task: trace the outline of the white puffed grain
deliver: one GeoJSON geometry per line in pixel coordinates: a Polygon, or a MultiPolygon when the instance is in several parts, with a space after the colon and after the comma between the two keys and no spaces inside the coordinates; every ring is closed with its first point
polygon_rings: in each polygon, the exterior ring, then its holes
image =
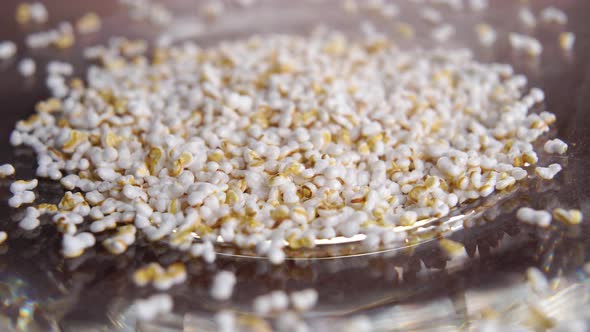
{"type": "Polygon", "coordinates": [[[159,315],[168,313],[172,311],[173,305],[173,301],[171,296],[167,294],[158,294],[150,296],[149,298],[135,301],[134,305],[136,314],[138,319],[144,321],[149,321],[155,319],[159,315]]]}
{"type": "Polygon", "coordinates": [[[527,28],[531,29],[535,27],[537,23],[537,20],[534,14],[531,9],[527,7],[524,7],[519,9],[518,14],[519,19],[522,24],[527,28]]]}
{"type": "Polygon", "coordinates": [[[24,77],[30,77],[34,75],[36,71],[36,65],[33,59],[29,58],[24,58],[19,62],[18,66],[18,70],[20,74],[24,77]]]}
{"type": "Polygon", "coordinates": [[[469,0],[469,6],[471,10],[476,11],[482,11],[488,8],[489,6],[489,1],[487,0],[469,0]]]}
{"type": "Polygon", "coordinates": [[[583,220],[583,215],[581,211],[576,209],[572,209],[568,210],[561,208],[554,209],[552,214],[554,219],[566,224],[571,225],[576,225],[580,224],[583,220]]]}
{"type": "Polygon", "coordinates": [[[543,22],[547,23],[566,24],[568,20],[567,14],[562,10],[558,8],[553,6],[550,6],[543,9],[540,14],[540,17],[543,22]]]}
{"type": "Polygon", "coordinates": [[[429,23],[434,24],[438,24],[442,22],[442,14],[437,10],[431,7],[423,7],[425,8],[421,8],[420,13],[422,18],[429,23]]]}
{"type": "Polygon", "coordinates": [[[523,52],[530,56],[535,57],[540,56],[543,50],[543,46],[538,40],[533,37],[522,34],[516,33],[509,33],[509,39],[512,49],[518,52],[523,52]]]}
{"type": "Polygon", "coordinates": [[[549,180],[553,179],[562,169],[561,165],[557,164],[552,164],[547,167],[536,167],[535,170],[535,174],[542,178],[542,179],[549,180]]]}
{"type": "Polygon", "coordinates": [[[475,30],[478,37],[478,40],[481,45],[485,47],[489,47],[493,45],[495,42],[497,38],[497,34],[494,28],[487,24],[484,23],[476,25],[475,30]]]}
{"type": "Polygon", "coordinates": [[[538,269],[534,267],[531,267],[526,270],[526,275],[528,283],[531,287],[534,292],[541,295],[547,294],[550,289],[549,287],[549,283],[547,279],[543,273],[538,269]]]}
{"type": "Polygon", "coordinates": [[[210,290],[210,294],[214,299],[219,300],[227,300],[231,297],[236,281],[236,277],[232,272],[226,271],[221,271],[216,274],[214,279],[213,284],[210,290]]]}
{"type": "Polygon", "coordinates": [[[14,174],[15,173],[15,169],[13,165],[9,164],[2,164],[4,165],[0,165],[0,178],[2,178],[10,176],[14,174]]]}
{"type": "Polygon", "coordinates": [[[556,139],[549,140],[544,144],[544,148],[545,152],[552,154],[559,154],[561,155],[566,153],[568,148],[567,144],[561,140],[556,138],[556,139]]]}
{"type": "Polygon", "coordinates": [[[455,33],[455,29],[453,25],[449,24],[441,24],[443,25],[438,26],[431,31],[431,38],[440,43],[442,43],[448,41],[455,33]]]}
{"type": "Polygon", "coordinates": [[[294,292],[293,291],[290,295],[291,302],[294,308],[299,311],[307,311],[311,309],[316,305],[318,298],[318,292],[314,289],[308,289],[294,292]]]}
{"type": "Polygon", "coordinates": [[[17,47],[15,43],[11,41],[0,41],[0,60],[6,60],[11,58],[15,55],[17,51],[17,47]]]}
{"type": "Polygon", "coordinates": [[[575,42],[576,39],[576,35],[572,32],[561,32],[558,38],[559,45],[562,50],[566,51],[570,51],[573,49],[575,42]]]}
{"type": "Polygon", "coordinates": [[[219,332],[232,332],[236,331],[236,321],[235,314],[231,311],[227,310],[223,310],[215,314],[215,320],[217,324],[217,327],[219,332]]]}
{"type": "Polygon", "coordinates": [[[517,219],[523,222],[527,223],[541,227],[548,227],[550,224],[552,219],[550,213],[546,211],[540,210],[536,210],[527,207],[523,207],[518,210],[516,215],[517,219]]]}

